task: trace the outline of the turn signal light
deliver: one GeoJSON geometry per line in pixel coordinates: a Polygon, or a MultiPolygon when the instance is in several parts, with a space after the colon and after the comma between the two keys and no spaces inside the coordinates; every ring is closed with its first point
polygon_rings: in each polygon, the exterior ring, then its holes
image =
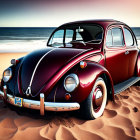
{"type": "Polygon", "coordinates": [[[20,60],[12,59],[11,62],[11,64],[16,65],[19,61],[20,60]]]}
{"type": "Polygon", "coordinates": [[[87,63],[83,61],[81,61],[80,64],[80,66],[82,69],[86,67],[87,65],[87,63]]]}
{"type": "Polygon", "coordinates": [[[65,94],[65,99],[68,100],[71,98],[71,95],[68,93],[65,94]]]}

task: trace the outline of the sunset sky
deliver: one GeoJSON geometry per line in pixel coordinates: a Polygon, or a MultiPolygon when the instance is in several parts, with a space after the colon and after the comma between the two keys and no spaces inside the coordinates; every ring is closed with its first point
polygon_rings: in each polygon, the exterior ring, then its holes
{"type": "Polygon", "coordinates": [[[1,0],[0,3],[0,27],[56,27],[64,23],[72,21],[90,19],[114,19],[122,21],[132,27],[140,27],[140,0],[1,0]]]}

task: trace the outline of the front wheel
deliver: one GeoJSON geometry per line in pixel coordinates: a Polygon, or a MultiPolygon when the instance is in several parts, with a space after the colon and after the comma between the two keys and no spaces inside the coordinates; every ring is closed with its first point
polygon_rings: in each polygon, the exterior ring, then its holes
{"type": "Polygon", "coordinates": [[[100,117],[103,113],[106,105],[107,99],[107,90],[106,85],[104,81],[100,76],[99,79],[98,77],[93,87],[91,92],[85,101],[81,104],[81,108],[82,116],[87,119],[94,119],[100,117]]]}

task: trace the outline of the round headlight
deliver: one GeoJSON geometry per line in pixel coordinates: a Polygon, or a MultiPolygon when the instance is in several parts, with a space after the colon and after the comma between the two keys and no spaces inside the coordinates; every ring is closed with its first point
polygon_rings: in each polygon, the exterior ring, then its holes
{"type": "Polygon", "coordinates": [[[8,82],[11,78],[12,76],[12,72],[11,68],[6,69],[3,73],[3,80],[4,82],[8,82]]]}
{"type": "Polygon", "coordinates": [[[64,87],[67,92],[73,92],[79,84],[79,79],[77,75],[75,74],[71,74],[67,76],[64,81],[64,87]]]}

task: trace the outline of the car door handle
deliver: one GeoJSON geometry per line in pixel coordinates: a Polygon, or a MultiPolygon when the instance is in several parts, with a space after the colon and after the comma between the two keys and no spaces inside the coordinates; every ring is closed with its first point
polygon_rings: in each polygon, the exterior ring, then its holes
{"type": "Polygon", "coordinates": [[[129,51],[125,51],[125,55],[129,54],[129,51]]]}

